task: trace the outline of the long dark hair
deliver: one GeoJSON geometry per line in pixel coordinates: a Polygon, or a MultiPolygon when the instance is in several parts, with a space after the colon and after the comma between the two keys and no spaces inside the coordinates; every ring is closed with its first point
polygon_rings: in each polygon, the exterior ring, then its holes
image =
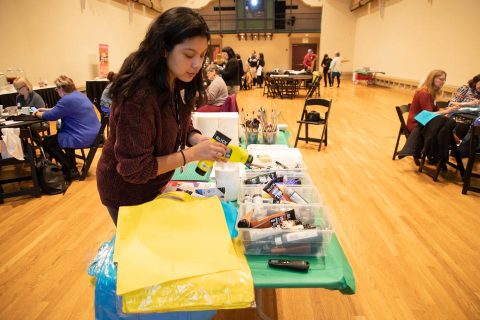
{"type": "Polygon", "coordinates": [[[475,76],[470,80],[469,79],[468,86],[472,89],[476,89],[476,85],[480,80],[480,74],[479,74],[475,76]]]}
{"type": "Polygon", "coordinates": [[[231,47],[227,46],[223,48],[222,47],[222,52],[226,52],[228,56],[228,60],[233,59],[231,58],[236,58],[236,55],[234,51],[231,47]]]}
{"type": "MultiPolygon", "coordinates": [[[[172,92],[174,88],[169,88],[168,79],[168,69],[166,52],[171,52],[175,46],[187,39],[199,36],[204,37],[210,40],[209,28],[201,16],[190,8],[182,7],[175,7],[166,11],[153,21],[144,39],[140,44],[138,50],[130,54],[125,60],[113,82],[110,90],[114,103],[121,103],[139,93],[145,96],[160,91],[172,92]]],[[[177,80],[177,89],[184,89],[184,96],[186,104],[192,108],[197,92],[203,97],[202,73],[198,72],[192,81],[187,83],[177,80]]]]}

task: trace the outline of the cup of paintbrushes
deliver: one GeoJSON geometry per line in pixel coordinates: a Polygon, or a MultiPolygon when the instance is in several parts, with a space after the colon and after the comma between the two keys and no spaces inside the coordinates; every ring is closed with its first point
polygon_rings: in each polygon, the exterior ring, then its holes
{"type": "Polygon", "coordinates": [[[277,140],[277,130],[268,129],[266,130],[262,130],[263,145],[264,144],[276,144],[277,140]]]}

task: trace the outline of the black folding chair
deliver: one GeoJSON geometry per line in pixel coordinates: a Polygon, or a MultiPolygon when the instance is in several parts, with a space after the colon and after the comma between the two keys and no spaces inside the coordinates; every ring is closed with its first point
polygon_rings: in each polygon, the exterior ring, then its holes
{"type": "Polygon", "coordinates": [[[307,94],[307,98],[312,98],[313,94],[316,93],[316,97],[319,98],[320,96],[320,92],[319,87],[320,89],[320,84],[322,77],[322,75],[318,74],[313,78],[315,78],[313,82],[309,83],[306,85],[308,89],[307,94]]]}
{"type": "Polygon", "coordinates": [[[400,127],[396,142],[395,148],[393,153],[392,160],[396,160],[395,159],[399,152],[398,149],[400,139],[403,134],[407,140],[410,133],[406,125],[405,119],[404,118],[404,114],[408,113],[410,109],[410,104],[407,105],[403,105],[395,107],[400,123],[400,127]]]}
{"type": "Polygon", "coordinates": [[[81,174],[79,180],[81,181],[85,180],[85,179],[88,174],[89,169],[94,159],[97,150],[103,143],[105,139],[104,134],[105,129],[108,124],[109,120],[109,116],[103,115],[101,121],[101,125],[98,133],[93,143],[90,147],[86,148],[78,148],[82,154],[77,154],[75,151],[78,149],[71,148],[65,149],[68,156],[72,162],[76,165],[76,159],[79,159],[83,161],[83,165],[81,170],[81,174]],[[88,154],[85,154],[85,149],[89,149],[88,154]]]}
{"type": "Polygon", "coordinates": [[[480,172],[473,172],[473,168],[476,158],[480,157],[480,153],[477,152],[477,147],[480,140],[480,126],[472,126],[472,133],[469,146],[469,155],[466,169],[464,174],[463,181],[464,181],[462,190],[462,194],[467,194],[468,191],[480,192],[480,187],[474,186],[471,185],[471,179],[472,177],[476,178],[480,178],[480,172]]]}
{"type": "Polygon", "coordinates": [[[319,143],[318,151],[320,151],[323,143],[327,147],[328,139],[328,123],[332,102],[332,100],[320,99],[308,99],[308,97],[305,101],[304,107],[302,111],[301,120],[297,121],[299,124],[299,126],[294,146],[297,147],[298,141],[313,142],[319,143]],[[309,126],[311,125],[318,126],[323,125],[322,134],[320,138],[313,138],[309,136],[309,126]],[[320,113],[320,118],[316,121],[309,121],[307,116],[310,111],[316,111],[320,113]],[[305,125],[305,136],[300,136],[301,130],[303,125],[305,125]]]}

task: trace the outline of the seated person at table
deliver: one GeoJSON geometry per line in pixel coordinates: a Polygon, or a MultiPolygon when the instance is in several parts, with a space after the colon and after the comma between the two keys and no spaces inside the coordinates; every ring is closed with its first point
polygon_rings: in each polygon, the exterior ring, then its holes
{"type": "Polygon", "coordinates": [[[206,88],[207,102],[208,105],[221,106],[225,103],[225,101],[228,96],[228,89],[226,84],[222,77],[220,76],[220,72],[217,66],[212,64],[206,70],[208,79],[211,81],[210,85],[206,88]]]}
{"type": "Polygon", "coordinates": [[[115,76],[115,73],[111,71],[111,72],[108,73],[107,78],[110,82],[107,86],[103,91],[101,96],[100,105],[102,112],[103,112],[108,115],[110,114],[110,109],[112,102],[111,97],[109,92],[112,84],[112,82],[115,76]]]}
{"type": "MultiPolygon", "coordinates": [[[[18,93],[16,100],[17,105],[20,104],[20,107],[32,107],[41,108],[45,107],[45,103],[43,99],[37,92],[33,91],[32,85],[28,79],[24,77],[17,77],[13,83],[14,87],[18,93]]],[[[49,124],[44,122],[40,123],[32,124],[31,128],[36,132],[47,132],[49,128],[49,124]]]]}
{"type": "MultiPolygon", "coordinates": [[[[478,74],[468,81],[468,84],[460,87],[454,94],[448,106],[457,106],[461,108],[477,106],[480,106],[480,74],[478,74]]],[[[459,149],[462,157],[468,157],[470,139],[471,135],[470,124],[458,123],[455,128],[455,134],[454,136],[456,141],[459,145],[459,149]]],[[[474,113],[472,111],[472,116],[474,113]]]]}
{"type": "Polygon", "coordinates": [[[476,106],[480,106],[480,73],[467,82],[469,83],[460,87],[453,96],[451,100],[449,105],[457,105],[461,107],[476,106]]]}
{"type": "Polygon", "coordinates": [[[17,105],[20,104],[20,107],[30,107],[32,106],[37,108],[41,108],[45,107],[45,103],[43,99],[39,94],[34,91],[32,85],[29,80],[23,77],[17,77],[13,83],[14,87],[18,93],[16,100],[17,105]]]}
{"type": "Polygon", "coordinates": [[[459,107],[453,106],[440,110],[435,104],[435,99],[439,94],[446,80],[446,72],[442,70],[432,70],[425,80],[416,91],[413,98],[407,120],[407,128],[411,133],[418,123],[415,119],[415,116],[419,113],[424,110],[433,112],[444,115],[457,109],[459,107]]]}
{"type": "Polygon", "coordinates": [[[446,72],[442,70],[432,70],[423,83],[416,91],[411,104],[407,122],[407,127],[410,133],[409,137],[405,146],[400,152],[399,157],[408,155],[412,155],[416,158],[419,157],[422,150],[426,153],[432,163],[448,158],[448,152],[450,143],[455,125],[455,121],[445,116],[447,114],[458,109],[455,105],[441,110],[436,106],[434,102],[446,80],[446,72]],[[418,123],[415,119],[415,116],[424,110],[432,112],[442,115],[441,117],[435,117],[427,123],[425,127],[422,126],[417,129],[418,123]]]}
{"type": "Polygon", "coordinates": [[[195,110],[198,112],[220,112],[228,96],[228,91],[226,83],[220,75],[219,67],[211,63],[206,69],[207,76],[211,83],[206,89],[207,104],[200,106],[195,110]]]}
{"type": "Polygon", "coordinates": [[[61,75],[55,80],[56,90],[60,98],[54,108],[50,109],[42,108],[33,115],[39,118],[50,121],[61,120],[61,127],[57,134],[45,137],[42,143],[44,150],[61,164],[63,172],[71,179],[78,179],[80,175],[75,165],[61,148],[81,148],[88,147],[92,145],[100,129],[100,123],[94,110],[94,107],[90,100],[83,94],[76,90],[73,80],[65,75],[61,75]]]}

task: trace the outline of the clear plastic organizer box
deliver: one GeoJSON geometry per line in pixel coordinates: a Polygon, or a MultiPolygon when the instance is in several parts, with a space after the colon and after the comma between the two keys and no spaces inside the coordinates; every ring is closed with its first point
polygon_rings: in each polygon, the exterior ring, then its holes
{"type": "Polygon", "coordinates": [[[280,170],[258,170],[253,171],[246,171],[244,177],[241,177],[241,181],[240,183],[248,186],[252,186],[265,185],[266,183],[255,184],[249,183],[251,184],[245,184],[245,180],[257,177],[257,176],[268,175],[275,171],[276,177],[284,177],[284,181],[287,180],[298,179],[301,183],[297,184],[282,183],[282,185],[313,185],[313,181],[309,175],[306,171],[302,171],[280,170]]]}
{"type": "MultiPolygon", "coordinates": [[[[237,203],[241,204],[245,202],[245,195],[251,200],[255,195],[261,194],[264,204],[269,204],[270,201],[273,201],[273,198],[263,190],[264,185],[249,185],[241,184],[238,192],[237,203]]],[[[292,189],[309,204],[323,204],[323,200],[320,195],[317,189],[314,185],[292,185],[288,188],[292,189]]],[[[291,204],[295,206],[299,204],[291,204]]]]}
{"type": "Polygon", "coordinates": [[[247,172],[260,172],[268,170],[271,171],[306,171],[307,167],[303,160],[301,152],[295,148],[271,149],[269,148],[265,149],[259,148],[257,149],[248,149],[249,154],[253,156],[253,161],[251,168],[247,169],[247,172]]]}
{"type": "MultiPolygon", "coordinates": [[[[257,220],[276,213],[280,211],[295,209],[295,217],[304,224],[308,224],[316,228],[299,230],[273,228],[238,228],[240,238],[246,255],[293,256],[325,256],[327,248],[334,230],[329,211],[325,206],[319,204],[294,206],[273,204],[275,205],[263,205],[260,210],[255,210],[252,220],[257,220]]],[[[250,205],[241,204],[239,208],[239,214],[237,223],[244,218],[245,214],[252,209],[250,205]]]]}

